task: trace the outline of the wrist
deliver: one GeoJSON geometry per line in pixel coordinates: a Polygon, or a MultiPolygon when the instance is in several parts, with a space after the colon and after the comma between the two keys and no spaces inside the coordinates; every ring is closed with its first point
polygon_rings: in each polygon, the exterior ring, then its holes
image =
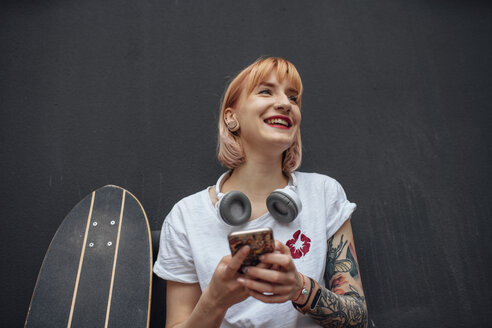
{"type": "Polygon", "coordinates": [[[313,294],[313,290],[315,289],[316,285],[313,279],[309,277],[306,277],[306,282],[307,286],[306,287],[309,291],[306,295],[302,295],[300,299],[296,302],[292,301],[293,306],[299,311],[304,314],[307,312],[306,308],[309,308],[309,302],[313,294]]]}
{"type": "Polygon", "coordinates": [[[214,314],[219,316],[224,315],[227,311],[229,306],[227,306],[223,301],[222,303],[220,295],[213,290],[209,284],[204,291],[200,300],[203,301],[203,306],[205,311],[210,314],[214,314]]]}
{"type": "Polygon", "coordinates": [[[220,305],[221,302],[216,298],[212,289],[207,287],[203,292],[200,297],[191,314],[186,321],[182,323],[179,327],[219,327],[227,311],[227,309],[224,310],[220,305]]]}
{"type": "Polygon", "coordinates": [[[299,292],[297,292],[292,300],[293,303],[302,304],[303,304],[309,292],[309,286],[305,285],[310,283],[303,274],[299,272],[298,275],[298,279],[300,287],[299,292]]]}

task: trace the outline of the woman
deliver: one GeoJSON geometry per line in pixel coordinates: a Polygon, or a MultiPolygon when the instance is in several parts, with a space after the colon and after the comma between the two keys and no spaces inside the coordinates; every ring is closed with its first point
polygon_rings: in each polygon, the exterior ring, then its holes
{"type": "Polygon", "coordinates": [[[356,205],[348,201],[342,188],[335,180],[320,174],[294,172],[301,162],[301,140],[300,135],[302,82],[294,65],[281,58],[270,57],[258,60],[238,74],[228,87],[224,96],[219,119],[219,160],[231,170],[214,186],[185,198],[176,204],[163,223],[159,254],[153,271],[167,281],[167,327],[318,327],[367,327],[367,311],[355,251],[350,219],[356,205]],[[275,251],[261,257],[261,263],[254,267],[239,268],[250,250],[246,245],[234,256],[230,255],[227,236],[231,231],[246,230],[264,227],[272,228],[275,239],[275,251]],[[220,195],[234,190],[241,191],[251,202],[250,220],[237,228],[225,223],[216,207],[220,195]],[[266,200],[272,191],[292,185],[303,208],[293,221],[286,223],[276,221],[268,211],[266,200]]]}

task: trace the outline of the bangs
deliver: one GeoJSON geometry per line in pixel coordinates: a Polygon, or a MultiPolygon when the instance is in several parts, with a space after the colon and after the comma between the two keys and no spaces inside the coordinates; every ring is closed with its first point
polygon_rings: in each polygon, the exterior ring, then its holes
{"type": "Polygon", "coordinates": [[[248,94],[252,92],[255,87],[261,83],[266,81],[272,72],[274,72],[278,81],[282,83],[285,79],[291,85],[297,93],[299,105],[300,104],[303,88],[300,76],[297,70],[293,64],[281,58],[272,57],[257,61],[257,62],[252,65],[251,72],[247,75],[245,86],[248,94]]]}

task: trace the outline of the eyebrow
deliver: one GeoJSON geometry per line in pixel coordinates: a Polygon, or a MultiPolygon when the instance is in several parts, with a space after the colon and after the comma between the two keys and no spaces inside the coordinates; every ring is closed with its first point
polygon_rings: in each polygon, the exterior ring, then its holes
{"type": "MultiPolygon", "coordinates": [[[[262,82],[257,85],[259,86],[264,86],[272,88],[276,87],[276,85],[272,83],[266,82],[262,82]]],[[[297,90],[293,88],[288,88],[287,91],[290,92],[298,94],[299,93],[298,90],[297,90]]]]}
{"type": "Polygon", "coordinates": [[[272,88],[276,86],[272,83],[266,82],[262,82],[257,85],[259,86],[265,86],[270,87],[272,88]]]}

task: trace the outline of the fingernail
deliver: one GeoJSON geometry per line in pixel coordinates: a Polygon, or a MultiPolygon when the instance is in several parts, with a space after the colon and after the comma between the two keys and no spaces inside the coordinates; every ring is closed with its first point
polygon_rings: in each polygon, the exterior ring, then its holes
{"type": "Polygon", "coordinates": [[[263,261],[265,258],[264,254],[263,256],[262,254],[259,258],[260,261],[263,261]]]}
{"type": "Polygon", "coordinates": [[[243,273],[248,273],[249,269],[248,267],[243,267],[242,270],[243,273]]]}
{"type": "Polygon", "coordinates": [[[237,280],[239,283],[243,283],[246,281],[242,278],[237,278],[237,280]]]}

